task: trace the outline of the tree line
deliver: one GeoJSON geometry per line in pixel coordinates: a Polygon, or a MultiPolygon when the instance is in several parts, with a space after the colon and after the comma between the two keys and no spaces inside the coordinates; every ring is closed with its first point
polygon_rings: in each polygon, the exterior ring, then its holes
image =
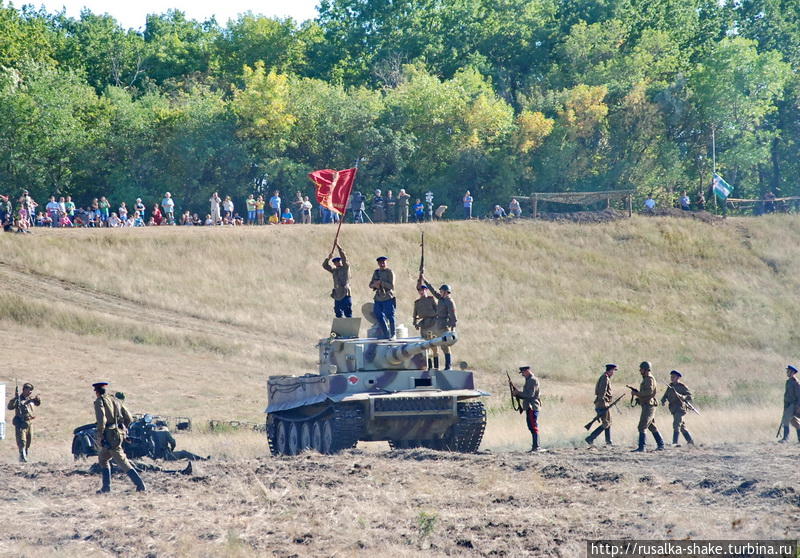
{"type": "Polygon", "coordinates": [[[301,22],[246,13],[226,23],[189,20],[179,11],[148,15],[143,31],[125,29],[110,16],[84,11],[77,19],[35,8],[0,4],[0,192],[14,193],[26,187],[35,198],[68,194],[80,202],[103,194],[114,200],[160,197],[169,190],[181,207],[203,209],[213,190],[244,198],[249,192],[312,190],[305,173],[318,168],[346,168],[361,160],[357,187],[365,192],[375,188],[434,193],[438,201],[457,207],[465,190],[472,190],[478,213],[528,192],[594,191],[632,188],[665,201],[676,192],[709,188],[711,175],[711,135],[714,130],[718,169],[740,197],[799,194],[800,154],[800,0],[321,0],[317,19],[301,22]]]}

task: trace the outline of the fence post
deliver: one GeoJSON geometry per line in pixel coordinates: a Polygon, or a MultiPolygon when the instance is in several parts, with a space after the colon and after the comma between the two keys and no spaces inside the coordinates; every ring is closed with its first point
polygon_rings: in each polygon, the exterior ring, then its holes
{"type": "Polygon", "coordinates": [[[537,217],[538,205],[538,196],[535,192],[532,195],[532,219],[536,219],[537,217]]]}

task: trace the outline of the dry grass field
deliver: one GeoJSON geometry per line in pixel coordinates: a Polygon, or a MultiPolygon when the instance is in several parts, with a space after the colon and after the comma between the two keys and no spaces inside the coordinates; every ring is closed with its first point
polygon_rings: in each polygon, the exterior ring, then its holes
{"type": "MultiPolygon", "coordinates": [[[[603,534],[642,535],[654,523],[656,538],[731,536],[784,537],[800,504],[791,481],[800,447],[772,445],[780,414],[785,365],[799,360],[800,221],[791,215],[731,220],[713,225],[687,219],[643,218],[593,225],[529,222],[498,226],[481,222],[425,225],[428,278],[452,285],[461,323],[454,360],[468,362],[479,387],[492,392],[483,455],[453,456],[427,452],[390,452],[384,443],[365,444],[351,454],[337,457],[309,455],[293,460],[268,458],[262,433],[207,433],[203,426],[210,419],[263,423],[266,376],[277,373],[303,373],[315,370],[316,340],[327,333],[331,313],[330,278],[320,265],[332,242],[333,228],[320,225],[254,228],[37,231],[31,236],[0,235],[0,331],[5,347],[0,382],[31,381],[42,395],[32,455],[36,463],[18,466],[13,438],[0,442],[0,494],[6,514],[0,532],[0,555],[277,556],[454,555],[580,556],[576,541],[603,534]],[[153,490],[143,498],[133,495],[126,480],[115,481],[123,494],[99,520],[106,503],[93,495],[98,479],[85,475],[88,463],[73,464],[69,451],[72,428],[91,421],[92,382],[104,378],[126,394],[130,410],[192,417],[196,431],[177,436],[179,447],[215,457],[192,476],[144,473],[153,490]],[[623,407],[615,419],[615,450],[584,450],[582,425],[592,417],[592,388],[606,361],[620,364],[615,387],[638,381],[637,364],[650,359],[662,385],[670,369],[681,369],[704,415],[688,417],[699,447],[632,458],[626,451],[635,439],[636,411],[623,407]],[[509,407],[504,375],[522,363],[532,364],[543,381],[542,439],[549,453],[531,457],[521,453],[530,442],[523,421],[509,407]]],[[[344,226],[341,240],[352,261],[354,307],[370,299],[367,286],[376,256],[386,254],[398,280],[398,322],[409,324],[418,264],[419,226],[344,226]]],[[[669,436],[667,413],[659,411],[662,432],[669,436]]]]}

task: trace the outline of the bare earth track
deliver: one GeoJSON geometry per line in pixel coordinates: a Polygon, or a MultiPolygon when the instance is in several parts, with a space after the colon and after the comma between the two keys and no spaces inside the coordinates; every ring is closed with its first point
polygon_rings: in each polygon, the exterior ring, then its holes
{"type": "Polygon", "coordinates": [[[418,450],[381,452],[354,450],[338,456],[302,455],[295,458],[269,458],[199,463],[191,476],[161,472],[142,473],[151,491],[142,495],[134,493],[126,478],[114,476],[114,488],[123,497],[95,496],[98,479],[87,473],[88,461],[72,465],[0,465],[0,486],[15,488],[0,492],[5,516],[16,518],[0,526],[0,556],[374,556],[379,552],[389,556],[584,556],[587,538],[727,539],[796,538],[800,493],[796,486],[797,443],[786,446],[767,445],[675,448],[659,453],[631,454],[625,448],[556,450],[534,455],[513,452],[467,455],[418,450]]]}

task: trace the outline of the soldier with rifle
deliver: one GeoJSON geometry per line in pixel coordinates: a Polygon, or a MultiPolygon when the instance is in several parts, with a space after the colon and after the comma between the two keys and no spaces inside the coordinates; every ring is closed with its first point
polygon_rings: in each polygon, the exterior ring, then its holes
{"type": "Polygon", "coordinates": [[[16,412],[12,421],[15,428],[16,441],[19,452],[19,461],[24,463],[28,461],[28,454],[32,438],[32,433],[31,422],[35,417],[32,412],[31,405],[40,406],[41,402],[39,396],[33,396],[32,394],[34,387],[31,383],[24,383],[20,394],[18,384],[15,388],[15,395],[8,403],[7,408],[16,412]]]}
{"type": "MultiPolygon", "coordinates": [[[[421,254],[419,270],[419,275],[416,287],[420,297],[414,302],[413,323],[414,327],[420,331],[420,336],[425,339],[432,339],[437,336],[435,329],[438,304],[435,297],[431,296],[428,286],[423,283],[424,265],[424,232],[421,235],[421,254]]],[[[428,369],[439,370],[438,346],[432,346],[432,358],[428,356],[428,369]]]]}
{"type": "Polygon", "coordinates": [[[132,421],[132,417],[120,400],[106,393],[108,382],[99,382],[92,384],[96,397],[94,404],[94,408],[96,419],[96,445],[98,449],[98,461],[102,475],[102,485],[98,493],[105,493],[110,492],[111,472],[111,460],[129,477],[136,487],[136,491],[145,491],[145,486],[139,474],[133,467],[123,451],[122,446],[127,434],[127,430],[132,421]]]}
{"type": "Polygon", "coordinates": [[[611,409],[619,400],[612,402],[612,398],[611,379],[618,368],[616,364],[609,363],[605,365],[605,371],[599,378],[596,384],[594,405],[597,415],[593,421],[587,426],[587,430],[599,418],[601,424],[593,431],[589,435],[585,440],[591,447],[595,439],[599,436],[601,432],[605,434],[605,443],[609,446],[613,445],[611,433],[611,428],[612,418],[611,409]]]}
{"type": "MultiPolygon", "coordinates": [[[[441,285],[437,293],[433,287],[421,273],[417,281],[423,283],[437,300],[437,310],[436,314],[434,336],[438,337],[450,331],[454,331],[457,323],[456,307],[451,295],[451,289],[449,285],[445,284],[441,285]]],[[[444,365],[444,370],[451,370],[452,358],[449,346],[443,346],[443,351],[445,360],[444,365]]]]}
{"type": "Polygon", "coordinates": [[[645,452],[646,432],[648,429],[653,435],[659,452],[664,449],[664,442],[662,437],[655,424],[655,416],[658,405],[657,394],[657,384],[655,379],[651,373],[651,362],[645,361],[640,364],[640,372],[642,379],[639,389],[629,386],[625,386],[631,390],[632,400],[641,407],[641,411],[640,420],[638,424],[638,447],[632,451],[637,452],[645,452]]]}
{"type": "Polygon", "coordinates": [[[369,285],[369,287],[375,291],[373,311],[382,335],[386,339],[393,339],[395,336],[395,319],[396,299],[393,292],[394,286],[394,273],[386,264],[388,258],[385,256],[381,256],[376,259],[378,267],[373,273],[369,285]]]}
{"type": "Polygon", "coordinates": [[[350,287],[350,274],[349,263],[345,251],[336,241],[334,248],[338,249],[339,256],[331,259],[333,255],[333,249],[323,262],[322,267],[332,275],[333,283],[333,288],[331,292],[331,296],[334,300],[334,310],[335,316],[339,318],[343,317],[352,318],[352,305],[350,287]]]}
{"type": "Polygon", "coordinates": [[[539,380],[534,375],[531,367],[526,365],[519,367],[519,373],[526,379],[522,390],[517,389],[509,378],[509,383],[513,398],[517,398],[522,404],[522,410],[525,413],[527,425],[532,437],[532,443],[531,452],[536,452],[540,451],[539,438],[539,429],[538,418],[541,405],[540,396],[539,380]]]}
{"type": "Polygon", "coordinates": [[[797,377],[797,368],[789,364],[786,369],[787,380],[785,385],[784,402],[784,411],[778,433],[779,436],[782,428],[783,436],[778,443],[787,443],[790,430],[790,426],[794,426],[797,432],[798,442],[800,442],[800,382],[797,377]]]}
{"type": "Polygon", "coordinates": [[[679,439],[682,433],[688,445],[694,445],[693,439],[686,427],[684,418],[688,410],[699,413],[692,404],[692,394],[688,387],[680,381],[682,374],[676,370],[670,371],[670,383],[661,399],[662,406],[668,402],[670,411],[673,416],[673,445],[679,448],[679,439]]]}

